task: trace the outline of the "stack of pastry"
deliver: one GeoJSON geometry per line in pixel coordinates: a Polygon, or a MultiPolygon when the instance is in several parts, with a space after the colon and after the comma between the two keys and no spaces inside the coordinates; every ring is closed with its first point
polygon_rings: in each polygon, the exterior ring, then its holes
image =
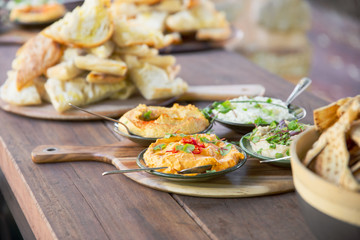
{"type": "Polygon", "coordinates": [[[18,105],[34,105],[49,101],[59,113],[69,109],[69,103],[80,106],[99,101],[108,98],[124,99],[130,97],[137,89],[147,100],[154,99],[167,98],[183,94],[187,89],[187,83],[176,76],[180,69],[172,55],[158,55],[158,49],[169,45],[178,40],[174,34],[165,34],[151,27],[143,26],[143,22],[126,16],[114,16],[110,10],[111,5],[110,0],[86,0],[83,5],[66,14],[63,18],[49,26],[35,37],[27,42],[19,49],[8,74],[8,78],[1,88],[1,97],[4,101],[18,105]]]}
{"type": "Polygon", "coordinates": [[[306,34],[310,26],[310,8],[306,1],[302,0],[242,0],[242,9],[234,23],[240,31],[237,41],[232,42],[228,47],[231,50],[235,50],[241,53],[254,62],[268,70],[281,76],[291,81],[296,81],[300,78],[308,75],[311,57],[311,48],[306,34]]]}
{"type": "Polygon", "coordinates": [[[181,36],[192,34],[194,34],[196,40],[201,40],[219,41],[228,39],[231,33],[230,26],[227,20],[224,12],[220,12],[216,10],[212,0],[115,0],[112,6],[112,12],[117,16],[124,15],[136,21],[144,22],[144,26],[159,30],[164,33],[173,33],[172,35],[177,37],[177,41],[181,41],[181,36]]]}

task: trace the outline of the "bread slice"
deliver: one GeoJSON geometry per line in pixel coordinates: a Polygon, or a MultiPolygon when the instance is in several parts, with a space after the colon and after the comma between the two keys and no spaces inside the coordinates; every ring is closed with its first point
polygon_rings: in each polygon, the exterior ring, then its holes
{"type": "Polygon", "coordinates": [[[164,69],[158,67],[147,63],[145,63],[140,67],[134,68],[130,70],[130,75],[131,79],[135,84],[144,98],[148,100],[157,99],[168,98],[180,95],[186,92],[188,88],[188,84],[181,79],[182,78],[177,78],[173,80],[170,79],[167,73],[164,69]]]}
{"type": "Polygon", "coordinates": [[[60,20],[47,27],[43,32],[45,36],[49,37],[58,42],[70,46],[87,48],[96,47],[107,41],[112,35],[114,30],[111,15],[108,11],[108,7],[110,6],[110,0],[85,0],[84,4],[80,7],[75,8],[72,12],[68,13],[60,20]]]}

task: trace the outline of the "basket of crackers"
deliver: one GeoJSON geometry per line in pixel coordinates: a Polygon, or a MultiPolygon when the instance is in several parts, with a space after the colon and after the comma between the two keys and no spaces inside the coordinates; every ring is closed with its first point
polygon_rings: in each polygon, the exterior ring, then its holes
{"type": "Polygon", "coordinates": [[[295,188],[298,195],[302,212],[310,228],[318,239],[360,239],[360,95],[341,99],[327,106],[314,110],[314,122],[315,126],[301,134],[293,142],[291,146],[291,163],[295,188]]]}

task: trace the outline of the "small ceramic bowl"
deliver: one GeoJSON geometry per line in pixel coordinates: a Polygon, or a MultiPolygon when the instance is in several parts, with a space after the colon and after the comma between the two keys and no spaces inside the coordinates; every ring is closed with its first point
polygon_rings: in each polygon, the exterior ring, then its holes
{"type": "MultiPolygon", "coordinates": [[[[148,147],[151,143],[156,142],[156,140],[159,138],[152,138],[144,137],[137,135],[130,135],[124,132],[120,131],[118,127],[118,123],[115,123],[114,132],[115,132],[120,135],[142,146],[148,147]]],[[[213,122],[210,122],[209,126],[205,129],[202,131],[197,133],[206,133],[210,131],[213,126],[213,122]]],[[[196,134],[195,132],[194,134],[196,134]]]]}
{"type": "Polygon", "coordinates": [[[310,170],[302,164],[302,160],[305,158],[307,151],[311,148],[313,144],[319,137],[319,133],[312,127],[295,138],[291,145],[291,164],[294,183],[298,197],[301,210],[309,227],[318,239],[324,239],[328,240],[333,239],[345,239],[349,240],[354,239],[360,239],[360,193],[345,189],[327,181],[310,170]]]}
{"type": "MultiPolygon", "coordinates": [[[[241,159],[238,164],[230,168],[220,171],[203,173],[191,176],[187,175],[177,174],[172,174],[164,173],[156,171],[146,171],[150,174],[170,180],[175,181],[190,182],[205,181],[218,177],[222,176],[228,173],[236,170],[243,166],[247,160],[247,156],[245,152],[241,149],[239,147],[235,146],[244,156],[244,159],[241,159]]],[[[147,167],[143,157],[144,154],[147,149],[145,149],[139,154],[136,162],[139,167],[141,168],[145,168],[147,167]]]]}
{"type": "MultiPolygon", "coordinates": [[[[251,133],[248,133],[241,138],[239,143],[241,148],[249,155],[253,157],[257,158],[261,160],[266,160],[275,159],[273,158],[267,157],[259,154],[254,151],[253,150],[250,143],[249,139],[247,137],[251,135],[251,133]]],[[[286,167],[290,168],[291,167],[290,163],[290,159],[288,160],[283,160],[271,162],[267,163],[270,164],[282,167],[286,167]]]]}
{"type": "MultiPolygon", "coordinates": [[[[251,132],[255,127],[255,125],[253,124],[238,123],[226,121],[215,117],[214,120],[224,126],[235,131],[236,132],[241,134],[245,134],[251,132]]],[[[295,118],[293,119],[285,119],[290,121],[295,119],[299,120],[304,118],[306,115],[306,111],[304,108],[294,105],[290,104],[289,108],[289,112],[294,114],[295,118]]],[[[264,124],[266,125],[259,125],[261,126],[265,126],[269,124],[264,124]]]]}

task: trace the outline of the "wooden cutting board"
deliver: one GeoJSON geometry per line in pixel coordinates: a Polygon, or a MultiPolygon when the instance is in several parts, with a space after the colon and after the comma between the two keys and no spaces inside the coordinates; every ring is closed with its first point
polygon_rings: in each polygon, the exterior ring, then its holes
{"type": "MultiPolygon", "coordinates": [[[[274,166],[267,164],[260,164],[258,159],[250,158],[240,169],[217,178],[204,182],[178,182],[169,180],[144,172],[126,173],[125,175],[129,178],[140,184],[157,190],[184,195],[201,197],[224,198],[232,198],[262,196],[276,194],[293,191],[294,189],[291,172],[290,168],[283,168],[274,166]]],[[[136,162],[136,157],[142,149],[135,147],[124,149],[120,143],[111,145],[90,147],[88,146],[61,146],[45,145],[39,146],[32,151],[32,158],[35,163],[51,163],[71,161],[95,161],[104,162],[112,164],[118,169],[129,169],[138,168],[136,162]],[[117,156],[123,156],[123,151],[127,151],[133,155],[127,158],[117,158],[117,156]]],[[[109,177],[116,178],[117,174],[103,177],[109,177]]]]}
{"type": "MultiPolygon", "coordinates": [[[[188,91],[184,95],[170,99],[152,100],[147,100],[139,95],[132,96],[131,98],[124,100],[105,100],[101,102],[89,105],[83,108],[89,111],[105,116],[112,117],[117,117],[134,108],[139,104],[165,106],[174,102],[177,100],[185,100],[194,101],[198,100],[217,101],[225,100],[241,96],[261,96],[265,94],[265,89],[262,85],[256,84],[239,84],[237,85],[227,85],[205,86],[190,86],[188,91]]],[[[3,110],[20,115],[33,118],[56,120],[94,120],[99,118],[93,115],[88,114],[78,110],[73,109],[59,114],[50,103],[45,103],[41,105],[27,106],[22,106],[12,105],[0,99],[0,106],[3,110]]]]}

